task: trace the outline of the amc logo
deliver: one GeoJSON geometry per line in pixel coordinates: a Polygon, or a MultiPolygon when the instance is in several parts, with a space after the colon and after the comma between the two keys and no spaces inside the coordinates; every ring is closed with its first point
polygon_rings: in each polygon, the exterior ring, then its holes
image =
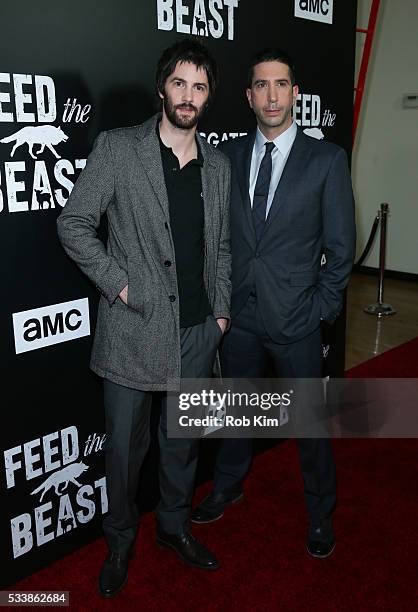
{"type": "Polygon", "coordinates": [[[295,0],[295,17],[297,17],[324,23],[332,24],[333,20],[333,0],[295,0]]]}
{"type": "Polygon", "coordinates": [[[16,354],[33,350],[90,335],[90,329],[88,299],[85,298],[12,314],[13,322],[16,354]]]}

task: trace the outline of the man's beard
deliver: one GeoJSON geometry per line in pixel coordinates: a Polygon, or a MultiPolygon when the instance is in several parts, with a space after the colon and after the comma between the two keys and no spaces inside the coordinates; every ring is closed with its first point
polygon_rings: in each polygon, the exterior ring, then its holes
{"type": "Polygon", "coordinates": [[[199,111],[194,105],[185,103],[175,106],[171,101],[167,95],[164,96],[163,103],[165,113],[170,122],[176,127],[182,129],[190,129],[196,126],[200,118],[204,111],[204,106],[199,111]],[[178,114],[176,111],[182,108],[191,109],[195,113],[187,116],[178,114]]]}

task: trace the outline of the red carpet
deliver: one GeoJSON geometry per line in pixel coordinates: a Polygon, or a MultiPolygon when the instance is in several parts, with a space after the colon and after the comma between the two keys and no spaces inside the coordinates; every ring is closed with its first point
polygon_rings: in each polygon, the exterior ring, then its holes
{"type": "Polygon", "coordinates": [[[418,378],[418,337],[390,350],[351,369],[346,373],[348,377],[357,378],[418,378]]]}
{"type": "MultiPolygon", "coordinates": [[[[295,443],[286,442],[256,458],[245,489],[246,500],[227,511],[219,523],[194,528],[194,533],[220,557],[222,568],[213,573],[190,569],[177,560],[174,554],[158,548],[154,541],[154,521],[150,514],[144,518],[137,545],[137,555],[131,565],[129,582],[122,593],[114,600],[104,600],[96,594],[96,579],[105,551],[104,540],[97,541],[15,585],[16,590],[70,590],[70,610],[126,610],[131,609],[171,611],[179,610],[223,610],[351,611],[409,611],[416,609],[418,598],[418,533],[416,523],[418,515],[418,444],[416,440],[357,440],[345,439],[334,442],[339,478],[339,503],[335,518],[337,546],[333,555],[327,560],[310,559],[305,550],[306,518],[298,460],[295,443]]],[[[417,376],[418,340],[414,340],[350,371],[351,376],[417,376]]],[[[207,483],[197,491],[196,498],[200,499],[210,487],[207,483]]]]}

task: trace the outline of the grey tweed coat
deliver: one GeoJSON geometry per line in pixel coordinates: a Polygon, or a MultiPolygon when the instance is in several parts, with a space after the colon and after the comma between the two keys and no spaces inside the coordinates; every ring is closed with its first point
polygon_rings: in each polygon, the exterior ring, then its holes
{"type": "MultiPolygon", "coordinates": [[[[144,390],[177,389],[181,366],[178,291],[173,240],[170,228],[169,209],[156,126],[160,116],[156,115],[140,126],[103,132],[98,136],[93,150],[57,222],[59,238],[65,250],[101,293],[90,367],[99,375],[124,386],[144,390]],[[100,219],[106,212],[108,220],[108,240],[106,246],[97,236],[100,219]],[[128,305],[124,304],[117,295],[128,284],[128,305]],[[171,260],[174,265],[165,267],[165,260],[171,260]]],[[[204,205],[205,235],[204,280],[209,300],[215,317],[230,318],[231,268],[229,226],[230,168],[227,157],[198,136],[204,163],[202,169],[202,186],[204,205]]]]}

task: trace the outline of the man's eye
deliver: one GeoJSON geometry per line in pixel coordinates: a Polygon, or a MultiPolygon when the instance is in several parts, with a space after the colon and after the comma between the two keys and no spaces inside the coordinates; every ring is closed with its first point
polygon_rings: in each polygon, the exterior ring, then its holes
{"type": "Polygon", "coordinates": [[[265,87],[265,83],[258,83],[257,86],[258,89],[260,89],[265,87]]]}
{"type": "Polygon", "coordinates": [[[174,83],[176,87],[180,87],[184,84],[180,81],[175,81],[174,83]]]}

